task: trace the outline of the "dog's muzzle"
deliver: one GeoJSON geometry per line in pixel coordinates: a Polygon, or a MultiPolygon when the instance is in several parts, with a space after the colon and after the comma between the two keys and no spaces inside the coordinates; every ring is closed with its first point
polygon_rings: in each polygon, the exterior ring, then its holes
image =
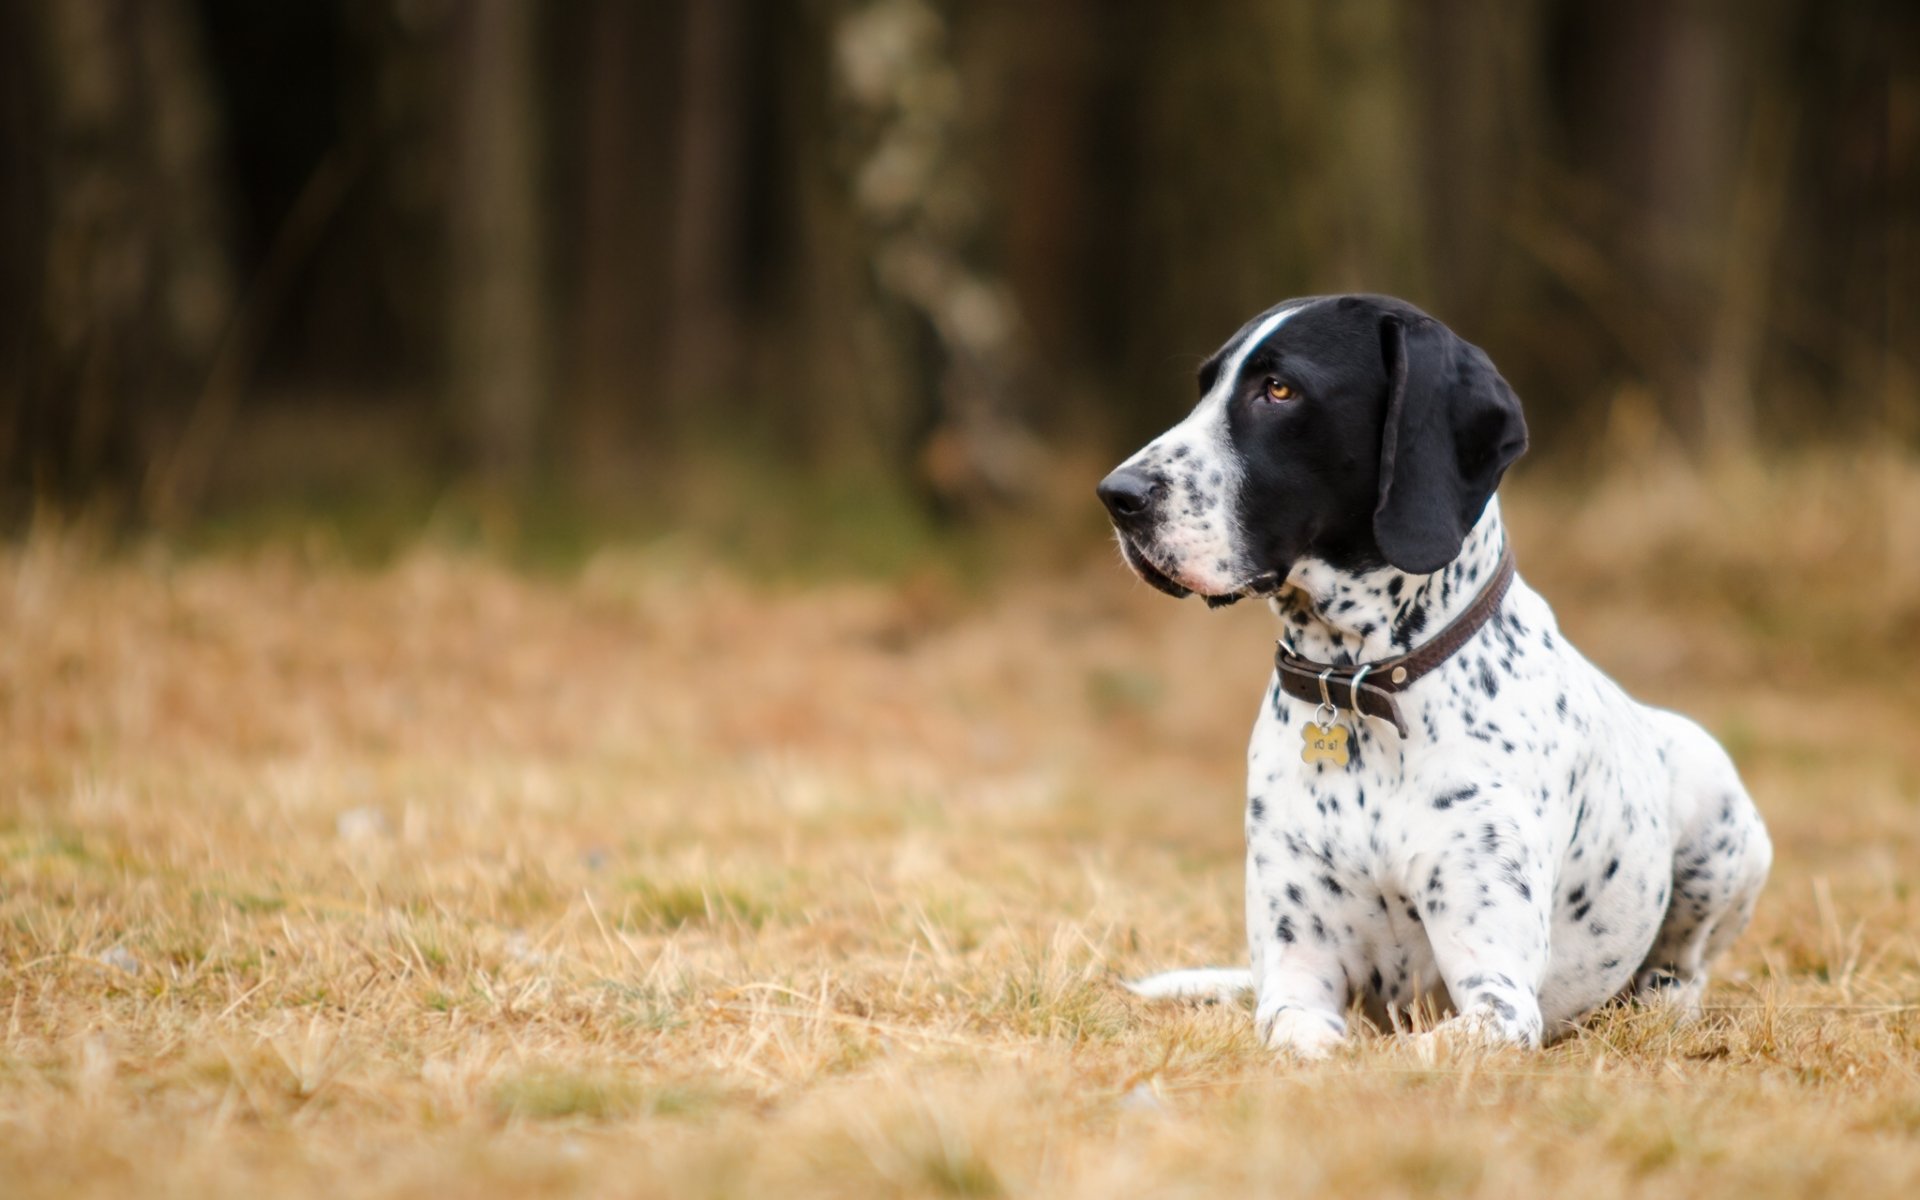
{"type": "Polygon", "coordinates": [[[1124,557],[1131,569],[1149,585],[1177,599],[1191,595],[1190,589],[1176,582],[1150,560],[1136,541],[1152,529],[1156,507],[1168,490],[1165,483],[1139,468],[1123,466],[1109,474],[1096,488],[1096,493],[1108,512],[1118,534],[1124,557]]]}

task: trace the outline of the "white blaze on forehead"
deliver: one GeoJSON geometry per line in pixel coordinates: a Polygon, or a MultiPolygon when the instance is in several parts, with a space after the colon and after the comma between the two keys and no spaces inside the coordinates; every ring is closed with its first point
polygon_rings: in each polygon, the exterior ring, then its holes
{"type": "Polygon", "coordinates": [[[1213,388],[1202,401],[1202,405],[1217,404],[1224,405],[1247,358],[1288,319],[1303,309],[1305,305],[1297,305],[1273,314],[1256,327],[1238,346],[1222,368],[1213,388]]]}
{"type": "Polygon", "coordinates": [[[1296,305],[1267,316],[1236,343],[1223,361],[1212,387],[1185,419],[1138,452],[1123,466],[1143,469],[1165,482],[1170,496],[1147,548],[1157,565],[1191,589],[1214,595],[1240,587],[1241,557],[1231,500],[1243,473],[1230,441],[1228,411],[1239,375],[1250,355],[1304,305],[1296,305]]]}
{"type": "Polygon", "coordinates": [[[1246,335],[1223,362],[1212,387],[1185,419],[1155,439],[1130,459],[1126,465],[1141,465],[1165,456],[1161,453],[1179,445],[1188,445],[1192,450],[1217,449],[1222,464],[1237,477],[1237,464],[1232,462],[1227,443],[1226,407],[1246,359],[1289,318],[1307,306],[1297,305],[1270,315],[1246,335]]]}

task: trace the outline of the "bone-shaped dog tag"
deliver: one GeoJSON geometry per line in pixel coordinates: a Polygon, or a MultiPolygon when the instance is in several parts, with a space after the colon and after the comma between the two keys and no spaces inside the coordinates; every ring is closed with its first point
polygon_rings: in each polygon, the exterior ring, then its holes
{"type": "Polygon", "coordinates": [[[1346,766],[1350,759],[1348,744],[1349,732],[1347,726],[1331,723],[1322,725],[1310,720],[1303,729],[1302,762],[1310,764],[1324,761],[1338,767],[1346,766]]]}

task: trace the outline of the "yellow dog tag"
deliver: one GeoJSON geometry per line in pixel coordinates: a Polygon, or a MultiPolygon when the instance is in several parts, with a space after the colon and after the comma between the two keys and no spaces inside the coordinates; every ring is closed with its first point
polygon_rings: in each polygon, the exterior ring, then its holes
{"type": "Polygon", "coordinates": [[[1310,720],[1303,729],[1302,762],[1310,764],[1324,761],[1338,767],[1346,766],[1350,759],[1348,744],[1349,732],[1347,726],[1331,723],[1322,725],[1310,720]]]}

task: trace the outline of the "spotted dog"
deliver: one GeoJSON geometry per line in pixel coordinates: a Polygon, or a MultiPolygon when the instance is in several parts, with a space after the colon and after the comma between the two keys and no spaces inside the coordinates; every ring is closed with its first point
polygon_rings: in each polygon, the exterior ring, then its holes
{"type": "Polygon", "coordinates": [[[1252,319],[1200,368],[1198,406],[1104,479],[1099,488],[1130,568],[1158,590],[1220,604],[1262,595],[1281,621],[1281,649],[1251,737],[1246,815],[1249,970],[1179,970],[1132,985],[1147,997],[1256,994],[1256,1030],[1272,1048],[1316,1058],[1341,1042],[1353,1007],[1385,1029],[1418,1004],[1450,1013],[1434,1034],[1535,1048],[1617,994],[1663,999],[1695,1012],[1712,962],[1746,926],[1771,864],[1770,840],[1726,753],[1691,721],[1635,702],[1565,641],[1546,602],[1512,574],[1495,488],[1528,442],[1520,403],[1485,354],[1412,305],[1382,296],[1336,296],[1288,301],[1252,319]]]}

